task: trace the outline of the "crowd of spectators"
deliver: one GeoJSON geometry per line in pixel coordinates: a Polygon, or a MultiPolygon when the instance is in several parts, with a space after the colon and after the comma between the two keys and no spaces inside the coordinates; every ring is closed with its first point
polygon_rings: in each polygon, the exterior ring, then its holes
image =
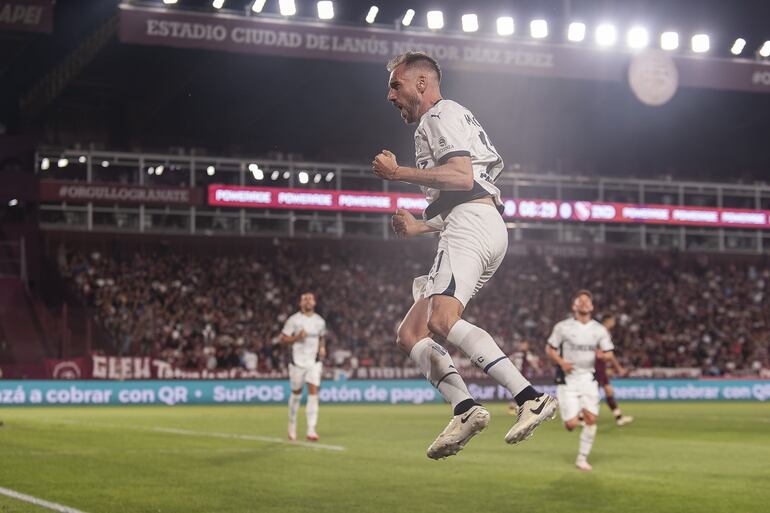
{"type": "MultiPolygon", "coordinates": [[[[286,318],[296,310],[300,292],[311,291],[317,295],[319,313],[327,320],[328,368],[411,367],[409,359],[397,349],[394,342],[397,325],[412,303],[411,279],[430,270],[436,241],[383,242],[275,240],[246,253],[214,256],[160,250],[135,252],[120,259],[99,252],[69,251],[60,259],[61,269],[112,336],[118,354],[154,356],[184,369],[218,369],[238,367],[265,372],[285,369],[289,352],[275,343],[286,318]]],[[[770,304],[766,297],[770,283],[770,263],[697,255],[640,255],[595,259],[509,256],[493,278],[467,308],[465,318],[489,331],[509,355],[529,341],[533,376],[549,376],[552,369],[544,355],[544,345],[553,325],[570,314],[571,297],[577,289],[588,288],[593,292],[597,318],[615,317],[616,323],[612,333],[620,361],[629,368],[674,367],[698,368],[704,375],[749,374],[770,367],[770,304]]],[[[454,356],[462,367],[470,364],[462,355],[454,356]]]]}

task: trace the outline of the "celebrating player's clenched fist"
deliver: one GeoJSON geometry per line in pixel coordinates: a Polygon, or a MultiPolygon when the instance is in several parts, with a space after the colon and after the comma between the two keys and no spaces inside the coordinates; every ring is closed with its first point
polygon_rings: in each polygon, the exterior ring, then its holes
{"type": "Polygon", "coordinates": [[[392,217],[392,227],[397,236],[401,238],[408,238],[421,233],[418,220],[408,211],[399,207],[392,217]]]}
{"type": "Polygon", "coordinates": [[[399,167],[396,160],[396,156],[391,152],[389,150],[383,149],[381,153],[376,156],[372,163],[372,168],[375,174],[376,175],[386,180],[398,180],[398,169],[399,167]]]}

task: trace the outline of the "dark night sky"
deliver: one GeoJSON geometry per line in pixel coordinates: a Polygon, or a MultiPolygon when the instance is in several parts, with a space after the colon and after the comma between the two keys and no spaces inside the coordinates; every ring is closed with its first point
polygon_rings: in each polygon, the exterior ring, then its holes
{"type": "MultiPolygon", "coordinates": [[[[383,65],[313,61],[162,48],[133,47],[115,42],[102,51],[33,125],[13,123],[14,115],[6,102],[3,112],[12,131],[35,133],[46,143],[96,142],[108,149],[144,148],[162,150],[172,145],[195,146],[219,154],[265,155],[271,151],[291,151],[312,159],[367,163],[382,147],[392,148],[405,162],[413,159],[412,128],[403,125],[396,110],[385,101],[387,74],[383,65]]],[[[468,106],[482,123],[506,161],[552,170],[561,166],[564,171],[644,177],[668,174],[729,180],[770,177],[770,95],[681,89],[670,103],[657,109],[639,104],[626,85],[447,71],[443,85],[444,95],[468,106]]],[[[408,6],[444,8],[448,24],[457,22],[462,12],[478,12],[483,30],[499,14],[510,14],[523,20],[541,15],[550,20],[554,33],[559,23],[580,17],[590,25],[601,19],[614,20],[621,28],[640,21],[654,34],[669,27],[686,33],[701,29],[712,35],[712,45],[723,54],[737,35],[748,38],[750,46],[770,36],[770,1],[619,1],[573,0],[568,7],[572,15],[567,18],[565,1],[460,1],[433,0],[410,2],[388,2],[380,19],[394,19],[408,6]]],[[[21,93],[112,10],[103,4],[59,1],[55,34],[21,42],[1,39],[5,98],[21,93]],[[9,51],[13,43],[22,49],[9,51]]],[[[340,1],[336,2],[338,16],[351,24],[362,18],[371,2],[340,1]]],[[[312,16],[315,2],[297,0],[301,14],[312,16]]],[[[205,9],[210,2],[197,2],[205,9]]]]}

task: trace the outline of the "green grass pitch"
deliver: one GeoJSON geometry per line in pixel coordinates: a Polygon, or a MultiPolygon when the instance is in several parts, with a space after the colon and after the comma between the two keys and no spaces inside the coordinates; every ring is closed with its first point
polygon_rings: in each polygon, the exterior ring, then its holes
{"type": "MultiPolygon", "coordinates": [[[[0,487],[93,513],[190,512],[391,512],[613,512],[741,513],[770,511],[770,403],[628,403],[622,405],[637,421],[622,428],[615,427],[604,405],[591,461],[595,471],[584,474],[574,468],[579,432],[567,433],[557,419],[540,428],[533,437],[517,447],[504,444],[503,437],[513,421],[503,404],[491,404],[492,423],[457,456],[439,462],[425,458],[425,449],[450,418],[448,405],[394,406],[368,405],[321,405],[319,431],[324,449],[285,443],[286,406],[0,408],[0,487]]],[[[43,508],[0,494],[0,512],[45,512],[43,508]]],[[[300,413],[300,434],[304,426],[304,406],[300,413]]]]}

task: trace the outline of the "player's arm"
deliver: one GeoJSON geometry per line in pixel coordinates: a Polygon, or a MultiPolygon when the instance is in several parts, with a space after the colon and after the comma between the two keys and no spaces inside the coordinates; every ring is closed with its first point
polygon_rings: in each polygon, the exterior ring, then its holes
{"type": "Polygon", "coordinates": [[[549,358],[555,363],[561,367],[565,374],[571,372],[573,368],[572,364],[565,360],[557,351],[554,347],[549,344],[546,344],[546,353],[549,358]]]}
{"type": "Polygon", "coordinates": [[[610,352],[605,352],[605,360],[612,365],[616,373],[620,376],[627,376],[628,372],[620,363],[617,359],[613,351],[608,351],[610,352]]]}
{"type": "Polygon", "coordinates": [[[290,345],[295,343],[303,339],[306,335],[304,330],[300,330],[299,332],[294,335],[288,335],[284,333],[281,333],[280,338],[280,343],[283,345],[290,345]]]}
{"type": "Polygon", "coordinates": [[[437,231],[441,230],[439,226],[434,226],[425,221],[416,219],[408,210],[398,208],[392,218],[392,226],[395,234],[401,238],[409,238],[418,235],[437,231]]]}
{"type": "Polygon", "coordinates": [[[325,337],[320,335],[319,340],[319,353],[318,353],[321,359],[325,359],[327,354],[326,350],[325,337]]]}
{"type": "Polygon", "coordinates": [[[457,156],[451,157],[443,164],[427,169],[421,169],[398,165],[395,154],[385,149],[377,155],[372,163],[374,174],[388,181],[400,181],[412,184],[441,190],[456,191],[468,191],[473,188],[474,180],[470,156],[457,156]]]}

